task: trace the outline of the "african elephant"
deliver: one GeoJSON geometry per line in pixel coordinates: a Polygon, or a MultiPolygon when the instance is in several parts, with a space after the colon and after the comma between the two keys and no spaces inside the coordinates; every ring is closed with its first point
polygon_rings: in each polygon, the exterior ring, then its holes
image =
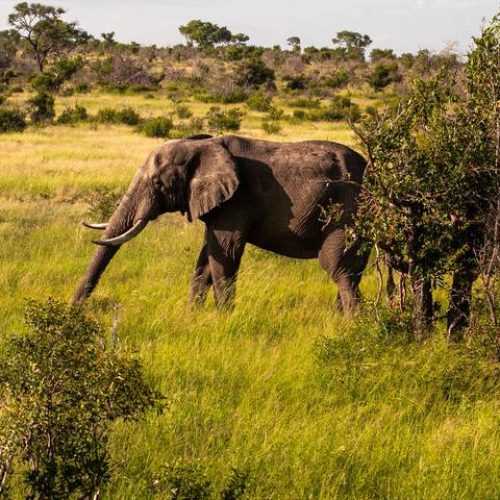
{"type": "Polygon", "coordinates": [[[366,164],[364,158],[346,146],[326,141],[308,141],[293,143],[280,143],[233,136],[213,137],[201,135],[167,142],[154,149],[136,174],[108,224],[83,224],[94,229],[105,229],[104,238],[93,242],[99,245],[74,296],[73,303],[79,303],[90,295],[106,267],[121,245],[137,235],[149,222],[165,212],[181,211],[191,221],[199,218],[206,226],[204,239],[191,283],[190,298],[195,303],[202,303],[212,285],[217,306],[230,306],[234,298],[236,277],[246,243],[289,257],[304,259],[319,258],[320,265],[339,286],[338,304],[341,309],[349,312],[357,305],[359,298],[358,285],[369,255],[359,241],[347,246],[345,230],[356,210],[356,201],[366,164]],[[336,216],[327,215],[333,205],[336,216]]]}

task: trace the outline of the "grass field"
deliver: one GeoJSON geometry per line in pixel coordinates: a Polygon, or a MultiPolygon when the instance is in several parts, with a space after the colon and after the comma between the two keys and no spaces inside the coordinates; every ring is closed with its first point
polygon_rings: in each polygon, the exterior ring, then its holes
{"type": "MultiPolygon", "coordinates": [[[[161,416],[150,415],[145,422],[117,425],[111,442],[116,470],[106,498],[141,499],[152,497],[148,478],[167,464],[182,462],[187,470],[203,470],[216,492],[222,490],[233,469],[247,475],[248,498],[310,499],[498,499],[500,495],[500,395],[498,368],[477,349],[447,346],[439,333],[422,347],[374,326],[369,319],[357,326],[334,312],[336,289],[314,261],[291,260],[248,247],[242,263],[234,312],[216,312],[211,299],[203,310],[192,310],[188,302],[188,285],[201,242],[202,224],[190,224],[179,215],[165,215],[121,249],[100,282],[89,308],[106,326],[117,320],[119,336],[132,342],[151,376],[168,399],[168,410],[161,416]]],[[[96,189],[123,191],[148,152],[160,141],[142,137],[126,126],[53,127],[0,136],[0,248],[1,328],[4,335],[21,329],[25,298],[44,299],[49,296],[69,301],[93,251],[92,233],[78,225],[88,215],[96,189]]],[[[77,100],[94,112],[101,107],[130,105],[143,114],[157,114],[172,107],[166,100],[129,96],[88,95],[77,100]]],[[[286,126],[280,140],[322,138],[352,144],[352,138],[345,124],[305,124],[286,126]]],[[[262,137],[259,114],[246,116],[240,134],[262,137]]],[[[361,284],[366,297],[374,298],[378,281],[370,271],[361,284]]],[[[195,114],[204,114],[208,105],[192,104],[195,114]]],[[[72,97],[58,104],[58,108],[75,101],[72,97]]],[[[156,498],[169,498],[166,491],[156,498]]]]}

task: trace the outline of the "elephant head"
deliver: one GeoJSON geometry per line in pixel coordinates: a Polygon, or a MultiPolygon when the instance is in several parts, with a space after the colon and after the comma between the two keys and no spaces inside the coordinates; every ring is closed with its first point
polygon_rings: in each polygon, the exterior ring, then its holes
{"type": "Polygon", "coordinates": [[[181,211],[191,221],[203,216],[233,196],[239,184],[237,166],[231,154],[219,139],[207,140],[209,136],[197,136],[192,138],[170,141],[160,146],[151,153],[143,165],[136,173],[129,187],[108,223],[104,224],[83,224],[88,227],[105,230],[103,239],[92,241],[100,246],[95,252],[74,296],[73,303],[82,302],[92,293],[106,267],[122,244],[130,240],[143,230],[149,221],[153,220],[163,213],[181,211]]]}

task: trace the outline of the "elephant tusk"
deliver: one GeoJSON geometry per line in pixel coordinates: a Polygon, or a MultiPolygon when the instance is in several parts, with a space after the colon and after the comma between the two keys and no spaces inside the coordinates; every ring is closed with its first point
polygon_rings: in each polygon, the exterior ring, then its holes
{"type": "Polygon", "coordinates": [[[130,240],[136,236],[146,226],[148,222],[146,219],[139,219],[134,225],[134,226],[124,233],[120,235],[108,239],[98,240],[92,240],[92,242],[98,245],[107,246],[118,246],[130,240]]]}
{"type": "Polygon", "coordinates": [[[108,227],[108,223],[92,223],[82,222],[82,224],[83,226],[91,229],[104,230],[108,227]]]}

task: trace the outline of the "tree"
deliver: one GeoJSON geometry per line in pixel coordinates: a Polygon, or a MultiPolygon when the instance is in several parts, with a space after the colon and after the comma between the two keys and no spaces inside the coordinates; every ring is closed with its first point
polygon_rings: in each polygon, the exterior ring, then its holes
{"type": "MultiPolygon", "coordinates": [[[[483,31],[480,37],[474,39],[474,46],[468,57],[466,67],[468,104],[467,111],[468,119],[480,135],[480,139],[474,145],[474,149],[482,148],[483,156],[482,160],[485,167],[487,178],[479,213],[483,221],[481,234],[484,238],[480,243],[479,248],[474,248],[474,256],[478,261],[475,267],[481,275],[482,286],[492,328],[496,333],[497,358],[500,359],[500,335],[499,331],[500,285],[500,14],[497,14],[483,31]]],[[[452,298],[455,308],[448,320],[450,324],[454,321],[461,325],[467,319],[472,283],[467,282],[467,274],[454,278],[454,292],[452,298]]]]}
{"type": "Polygon", "coordinates": [[[253,88],[257,88],[262,85],[266,85],[269,89],[275,89],[275,74],[274,70],[266,66],[266,65],[262,59],[257,57],[253,57],[239,64],[238,72],[239,76],[238,83],[243,86],[253,88]]]}
{"type": "Polygon", "coordinates": [[[368,35],[363,35],[357,32],[345,30],[337,33],[336,37],[332,39],[332,43],[344,54],[347,59],[364,60],[365,49],[373,42],[368,35]]]}
{"type": "Polygon", "coordinates": [[[242,33],[238,33],[231,36],[231,43],[238,46],[243,46],[249,41],[249,37],[246,35],[242,33]]]}
{"type": "Polygon", "coordinates": [[[179,27],[179,31],[186,39],[188,46],[192,46],[195,45],[202,49],[207,49],[219,44],[230,43],[232,40],[233,34],[225,27],[220,27],[210,22],[204,22],[200,20],[192,20],[186,24],[179,27]]]}
{"type": "Polygon", "coordinates": [[[8,30],[0,31],[0,74],[3,74],[7,71],[15,57],[19,44],[19,35],[16,30],[8,30]]]}
{"type": "Polygon", "coordinates": [[[68,23],[62,20],[61,16],[65,13],[65,9],[34,3],[21,2],[14,7],[14,13],[9,15],[8,22],[20,35],[27,43],[30,50],[36,59],[40,72],[43,72],[48,58],[62,55],[78,44],[88,41],[90,37],[86,32],[78,29],[75,22],[68,23]]]}
{"type": "MultiPolygon", "coordinates": [[[[493,169],[491,137],[491,124],[484,116],[494,108],[491,102],[478,104],[470,97],[461,97],[450,69],[445,65],[435,76],[426,80],[415,80],[397,109],[391,107],[381,114],[373,110],[361,127],[354,127],[366,149],[370,160],[361,205],[358,230],[390,253],[410,277],[413,299],[413,330],[417,338],[423,338],[430,329],[433,317],[432,282],[443,283],[444,276],[449,273],[454,274],[448,312],[448,334],[451,339],[460,337],[468,323],[472,285],[478,273],[476,254],[484,233],[486,200],[497,199],[492,188],[495,175],[498,183],[498,168],[493,169]]],[[[499,73],[498,54],[491,66],[499,73]]]]}
{"type": "Polygon", "coordinates": [[[146,382],[140,362],[132,356],[130,347],[107,339],[103,329],[97,322],[87,317],[81,309],[68,306],[53,300],[44,303],[30,302],[26,312],[27,333],[10,336],[2,345],[0,369],[0,496],[7,496],[10,477],[17,471],[30,491],[27,498],[63,500],[68,498],[97,499],[110,478],[110,458],[107,446],[111,423],[119,419],[138,419],[148,409],[161,410],[163,397],[146,382]]]}
{"type": "Polygon", "coordinates": [[[377,91],[381,90],[391,83],[391,82],[400,81],[401,77],[398,72],[398,66],[396,62],[379,62],[374,66],[372,73],[369,78],[369,82],[372,87],[377,91]]]}
{"type": "Polygon", "coordinates": [[[370,53],[370,61],[373,63],[378,62],[385,59],[391,60],[395,60],[396,59],[396,55],[395,55],[393,50],[391,49],[384,49],[374,48],[370,53]]]}
{"type": "Polygon", "coordinates": [[[109,46],[116,45],[116,43],[117,43],[114,37],[115,37],[115,32],[113,31],[109,32],[105,32],[101,33],[101,37],[106,45],[111,45],[109,46]]]}
{"type": "Polygon", "coordinates": [[[299,37],[297,36],[292,36],[287,39],[287,44],[291,47],[293,52],[295,52],[300,53],[301,49],[301,41],[299,37]]]}

